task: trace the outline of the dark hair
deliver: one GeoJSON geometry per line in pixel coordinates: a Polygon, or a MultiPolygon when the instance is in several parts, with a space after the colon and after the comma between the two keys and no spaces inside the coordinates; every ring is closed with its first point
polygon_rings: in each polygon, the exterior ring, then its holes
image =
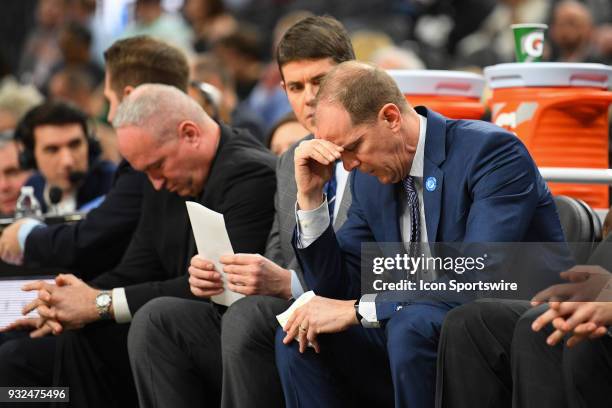
{"type": "Polygon", "coordinates": [[[84,133],[84,137],[88,137],[88,119],[87,115],[77,108],[70,104],[63,102],[46,102],[33,108],[25,114],[16,127],[15,134],[15,139],[20,141],[26,150],[33,152],[35,147],[35,143],[34,132],[37,127],[45,125],[55,125],[60,126],[74,124],[79,124],[84,133]]]}
{"type": "Polygon", "coordinates": [[[265,146],[269,149],[271,148],[271,143],[274,135],[277,130],[284,125],[288,123],[295,122],[299,122],[294,112],[292,110],[275,122],[271,129],[269,130],[267,135],[264,141],[265,146]]]}
{"type": "Polygon", "coordinates": [[[304,60],[315,60],[329,58],[338,63],[355,59],[355,54],[347,31],[339,21],[329,16],[311,16],[300,20],[286,31],[277,48],[276,57],[279,68],[282,74],[282,67],[289,62],[304,60]]]}
{"type": "Polygon", "coordinates": [[[71,35],[69,36],[90,48],[92,41],[92,35],[89,29],[84,25],[74,21],[70,21],[64,25],[62,29],[66,33],[71,35]]]}
{"type": "Polygon", "coordinates": [[[333,68],[324,78],[320,86],[317,96],[317,104],[321,99],[339,103],[349,114],[353,125],[356,126],[365,123],[370,123],[375,120],[380,110],[386,103],[394,103],[402,113],[406,112],[409,106],[404,96],[393,79],[383,70],[373,65],[355,61],[343,63],[333,68]]]}
{"type": "Polygon", "coordinates": [[[127,86],[136,86],[147,83],[160,83],[176,87],[182,91],[187,92],[189,80],[189,68],[186,56],[178,49],[166,43],[147,36],[137,36],[117,41],[105,51],[104,56],[108,73],[110,73],[112,88],[120,98],[123,93],[123,89],[127,86]]]}
{"type": "Polygon", "coordinates": [[[262,36],[258,29],[254,26],[243,24],[241,24],[240,28],[222,37],[214,43],[213,48],[221,47],[234,50],[240,54],[257,61],[261,61],[263,57],[263,53],[262,36]]]}

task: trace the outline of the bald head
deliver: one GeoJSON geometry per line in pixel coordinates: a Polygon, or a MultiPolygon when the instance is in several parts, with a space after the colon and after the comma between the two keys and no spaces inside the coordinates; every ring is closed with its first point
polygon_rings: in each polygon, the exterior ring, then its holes
{"type": "Polygon", "coordinates": [[[379,112],[384,105],[391,103],[397,106],[402,113],[408,112],[409,107],[404,96],[397,86],[395,81],[383,70],[366,63],[354,61],[348,61],[340,64],[332,69],[325,77],[317,95],[317,104],[322,103],[338,104],[348,112],[353,126],[375,121],[379,112]]]}
{"type": "Polygon", "coordinates": [[[158,84],[145,84],[138,87],[122,101],[118,108],[113,123],[117,131],[118,148],[122,155],[135,169],[146,173],[154,188],[158,190],[165,189],[182,196],[197,197],[202,191],[215,156],[220,137],[220,128],[193,99],[175,87],[158,84]]]}
{"type": "Polygon", "coordinates": [[[186,94],[173,86],[158,84],[144,84],[137,87],[119,106],[112,125],[117,129],[130,126],[146,129],[151,135],[162,141],[177,135],[176,130],[180,122],[191,121],[205,130],[215,123],[196,102],[186,94]]]}

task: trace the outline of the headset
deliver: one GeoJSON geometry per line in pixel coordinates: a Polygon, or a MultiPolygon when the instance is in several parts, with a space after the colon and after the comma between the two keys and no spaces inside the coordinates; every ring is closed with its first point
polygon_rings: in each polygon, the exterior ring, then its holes
{"type": "Polygon", "coordinates": [[[14,131],[11,129],[7,130],[0,131],[0,148],[1,148],[6,144],[14,141],[14,131]]]}
{"type": "Polygon", "coordinates": [[[39,126],[49,125],[53,125],[61,126],[76,123],[82,125],[86,136],[86,140],[88,144],[88,150],[89,168],[99,158],[102,153],[102,149],[99,140],[91,130],[91,124],[86,114],[75,107],[69,104],[61,102],[47,102],[34,108],[27,112],[17,125],[14,134],[14,140],[20,142],[21,146],[19,157],[19,164],[22,169],[38,169],[34,153],[35,144],[34,129],[39,126]],[[63,121],[59,120],[55,121],[53,117],[54,112],[58,114],[58,116],[69,115],[70,120],[63,121]],[[45,115],[49,115],[43,121],[39,123],[40,117],[45,115]]]}
{"type": "Polygon", "coordinates": [[[204,99],[208,105],[210,105],[212,109],[212,113],[211,117],[216,121],[219,121],[219,117],[221,105],[222,94],[220,90],[213,85],[209,83],[192,80],[189,84],[193,88],[197,89],[200,94],[204,99]]]}

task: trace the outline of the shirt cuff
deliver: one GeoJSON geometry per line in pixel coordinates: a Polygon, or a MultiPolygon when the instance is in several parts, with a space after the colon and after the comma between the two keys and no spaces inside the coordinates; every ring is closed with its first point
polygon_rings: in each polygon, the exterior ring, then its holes
{"type": "Polygon", "coordinates": [[[26,218],[24,222],[20,225],[17,236],[18,243],[20,247],[21,252],[23,253],[25,249],[25,243],[27,238],[32,231],[33,230],[38,227],[44,227],[45,225],[44,223],[38,220],[30,218],[26,218]]]}
{"type": "Polygon", "coordinates": [[[597,302],[608,302],[612,301],[612,278],[611,278],[602,289],[595,300],[597,302]]]}
{"type": "Polygon", "coordinates": [[[114,316],[116,323],[127,323],[131,322],[132,318],[124,288],[114,288],[112,291],[112,300],[114,316]]]}
{"type": "Polygon", "coordinates": [[[359,313],[363,318],[361,323],[363,327],[369,328],[373,328],[380,327],[380,324],[377,318],[376,307],[376,294],[365,294],[360,298],[358,309],[359,309],[359,313]]]}
{"type": "Polygon", "coordinates": [[[291,275],[291,291],[293,299],[296,299],[300,297],[304,292],[304,290],[297,274],[294,270],[290,269],[291,275]]]}
{"type": "Polygon", "coordinates": [[[107,196],[103,195],[102,195],[84,204],[76,210],[80,212],[88,212],[100,206],[107,196]]]}
{"type": "Polygon", "coordinates": [[[330,223],[330,218],[328,208],[327,197],[325,196],[323,203],[318,208],[311,210],[299,210],[296,202],[295,207],[297,231],[297,244],[298,248],[302,249],[306,248],[320,237],[326,230],[330,223]]]}

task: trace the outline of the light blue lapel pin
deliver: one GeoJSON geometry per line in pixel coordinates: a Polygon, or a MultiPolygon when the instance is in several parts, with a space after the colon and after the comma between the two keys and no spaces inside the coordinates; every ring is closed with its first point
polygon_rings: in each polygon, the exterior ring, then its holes
{"type": "Polygon", "coordinates": [[[437,180],[435,177],[431,176],[426,179],[425,186],[427,190],[427,191],[432,192],[436,189],[437,185],[437,180]]]}

